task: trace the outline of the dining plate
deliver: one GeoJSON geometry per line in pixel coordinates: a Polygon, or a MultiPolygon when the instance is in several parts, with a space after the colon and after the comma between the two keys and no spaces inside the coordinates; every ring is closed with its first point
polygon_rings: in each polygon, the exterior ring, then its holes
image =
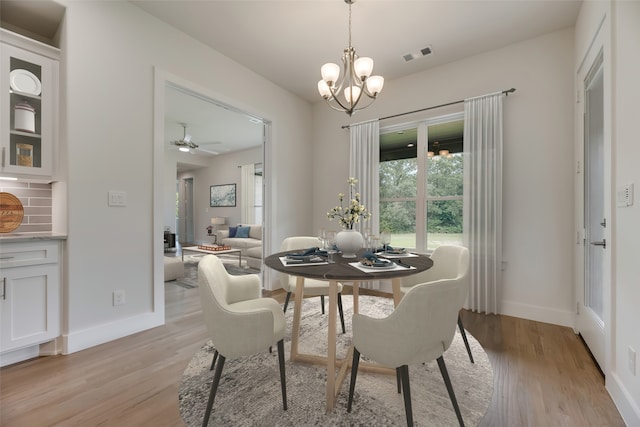
{"type": "Polygon", "coordinates": [[[384,265],[368,265],[366,264],[361,261],[360,264],[364,267],[374,269],[384,270],[385,269],[392,269],[395,267],[395,263],[390,261],[384,263],[384,265]]]}
{"type": "Polygon", "coordinates": [[[21,69],[16,69],[10,72],[10,85],[13,90],[24,93],[37,96],[41,94],[41,82],[34,74],[27,70],[21,69]]]}

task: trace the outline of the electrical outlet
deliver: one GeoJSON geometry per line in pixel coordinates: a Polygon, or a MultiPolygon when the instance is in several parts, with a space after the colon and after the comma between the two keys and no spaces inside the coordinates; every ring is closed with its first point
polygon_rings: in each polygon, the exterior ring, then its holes
{"type": "Polygon", "coordinates": [[[629,368],[631,372],[635,377],[636,373],[636,352],[630,345],[628,348],[628,360],[629,368]]]}
{"type": "Polygon", "coordinates": [[[113,306],[117,306],[126,304],[125,291],[123,290],[115,290],[113,293],[113,306]]]}

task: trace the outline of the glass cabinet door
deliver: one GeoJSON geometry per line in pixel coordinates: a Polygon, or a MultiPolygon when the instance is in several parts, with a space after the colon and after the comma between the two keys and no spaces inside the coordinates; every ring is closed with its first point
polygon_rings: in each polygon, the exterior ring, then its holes
{"type": "Polygon", "coordinates": [[[53,77],[53,60],[10,45],[2,44],[2,83],[1,87],[2,113],[1,171],[5,174],[15,173],[15,174],[40,176],[52,174],[53,116],[53,99],[55,92],[53,77]]]}

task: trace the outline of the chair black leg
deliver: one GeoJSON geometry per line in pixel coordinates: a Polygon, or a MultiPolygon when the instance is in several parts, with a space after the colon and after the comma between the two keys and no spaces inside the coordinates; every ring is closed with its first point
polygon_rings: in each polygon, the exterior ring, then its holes
{"type": "Polygon", "coordinates": [[[360,356],[360,354],[358,350],[354,348],[353,355],[352,367],[351,372],[351,379],[349,391],[348,404],[347,411],[351,413],[353,397],[355,386],[358,368],[360,356]]]}
{"type": "Polygon", "coordinates": [[[346,332],[345,328],[345,324],[343,310],[342,302],[341,293],[338,293],[338,297],[337,301],[338,305],[339,313],[342,329],[343,334],[347,333],[346,332]]]}
{"type": "Polygon", "coordinates": [[[397,369],[399,369],[402,382],[402,386],[404,399],[405,408],[407,423],[408,427],[413,427],[413,421],[410,391],[408,365],[403,365],[397,369]]]}
{"type": "Polygon", "coordinates": [[[457,417],[460,425],[460,427],[464,427],[464,424],[457,401],[446,367],[444,360],[441,355],[437,360],[441,373],[447,389],[455,411],[457,417]]]}
{"type": "Polygon", "coordinates": [[[325,312],[325,304],[324,295],[322,295],[320,296],[321,300],[321,312],[324,316],[325,312]]]}
{"type": "Polygon", "coordinates": [[[291,292],[288,292],[286,296],[285,302],[284,305],[283,312],[286,312],[291,295],[291,292]]]}
{"type": "Polygon", "coordinates": [[[277,344],[280,373],[281,386],[283,403],[283,408],[286,412],[287,408],[286,383],[285,369],[284,350],[284,341],[280,340],[277,344]]]}
{"type": "Polygon", "coordinates": [[[205,415],[202,426],[206,427],[208,423],[211,411],[217,390],[225,361],[225,357],[219,354],[219,360],[215,372],[213,381],[211,387],[208,401],[206,409],[205,415]]]}
{"type": "Polygon", "coordinates": [[[464,342],[468,355],[472,364],[474,361],[468,341],[466,334],[460,315],[458,315],[458,326],[464,342]]]}
{"type": "Polygon", "coordinates": [[[396,374],[397,386],[397,390],[398,394],[400,394],[402,389],[401,382],[401,374],[399,366],[397,369],[396,367],[396,374]]]}
{"type": "Polygon", "coordinates": [[[210,368],[210,370],[213,370],[217,359],[219,354],[217,350],[216,351],[215,349],[214,354],[210,368]]]}

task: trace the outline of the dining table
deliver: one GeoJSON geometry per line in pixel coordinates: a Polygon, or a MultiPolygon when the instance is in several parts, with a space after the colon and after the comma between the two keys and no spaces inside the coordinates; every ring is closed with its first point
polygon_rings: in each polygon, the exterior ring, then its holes
{"type": "MultiPolygon", "coordinates": [[[[432,267],[434,262],[426,255],[414,253],[395,254],[384,254],[377,259],[389,259],[393,264],[378,268],[361,263],[365,250],[360,250],[355,258],[345,258],[339,253],[332,254],[332,263],[326,258],[321,261],[316,258],[314,262],[305,262],[287,263],[287,255],[297,251],[278,252],[268,256],[264,259],[265,265],[279,272],[296,276],[295,300],[291,342],[290,358],[291,362],[300,362],[326,366],[327,375],[326,384],[326,412],[332,411],[335,406],[337,396],[348,371],[353,353],[352,344],[343,360],[336,357],[337,305],[338,283],[351,283],[353,291],[353,312],[358,314],[359,283],[380,280],[391,280],[394,305],[396,307],[402,298],[401,285],[401,278],[422,272],[432,267]],[[303,353],[299,351],[301,308],[304,292],[304,278],[328,281],[329,285],[329,296],[327,346],[327,355],[320,355],[303,353]]],[[[390,373],[389,368],[360,362],[359,369],[375,372],[390,373]]]]}

